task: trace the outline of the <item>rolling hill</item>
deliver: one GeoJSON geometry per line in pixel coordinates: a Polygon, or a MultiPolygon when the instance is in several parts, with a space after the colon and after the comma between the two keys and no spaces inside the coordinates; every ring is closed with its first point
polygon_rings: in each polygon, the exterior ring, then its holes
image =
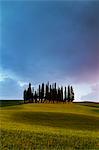
{"type": "Polygon", "coordinates": [[[0,113],[0,117],[1,127],[0,125],[1,134],[0,139],[1,137],[1,144],[0,148],[1,150],[10,149],[18,150],[19,149],[23,150],[24,149],[28,150],[32,149],[49,150],[55,150],[59,149],[64,150],[68,149],[72,150],[77,149],[86,149],[84,150],[91,149],[99,149],[99,104],[91,103],[81,103],[61,104],[63,103],[55,104],[50,104],[46,103],[40,104],[24,104],[18,105],[21,103],[15,104],[15,102],[14,101],[12,106],[8,105],[7,105],[6,101],[4,106],[4,103],[2,108],[1,106],[0,113]]]}

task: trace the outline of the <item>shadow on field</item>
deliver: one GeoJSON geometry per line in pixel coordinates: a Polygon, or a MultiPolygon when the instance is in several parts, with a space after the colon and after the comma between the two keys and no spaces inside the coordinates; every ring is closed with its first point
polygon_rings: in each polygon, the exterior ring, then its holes
{"type": "Polygon", "coordinates": [[[97,113],[99,113],[99,109],[93,109],[91,110],[97,113]]]}
{"type": "Polygon", "coordinates": [[[95,131],[99,130],[99,119],[98,117],[90,116],[79,114],[66,113],[46,112],[28,112],[24,111],[26,112],[20,112],[14,113],[11,119],[15,122],[27,124],[34,125],[46,126],[51,127],[65,128],[70,129],[88,130],[92,130],[95,131]]]}
{"type": "Polygon", "coordinates": [[[91,102],[77,102],[75,103],[81,105],[91,107],[99,108],[99,103],[91,102]]]}

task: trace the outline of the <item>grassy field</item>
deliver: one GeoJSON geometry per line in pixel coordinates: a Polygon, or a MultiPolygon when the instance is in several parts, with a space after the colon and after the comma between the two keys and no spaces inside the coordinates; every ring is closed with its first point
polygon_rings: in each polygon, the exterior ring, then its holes
{"type": "Polygon", "coordinates": [[[0,150],[32,150],[32,149],[39,150],[37,149],[44,150],[64,150],[85,149],[85,150],[90,149],[95,150],[95,149],[99,150],[99,104],[91,103],[84,103],[62,104],[27,104],[15,105],[15,103],[11,106],[7,106],[7,104],[3,105],[0,110],[0,119],[1,123],[0,128],[1,134],[0,138],[1,143],[0,146],[0,150]]]}

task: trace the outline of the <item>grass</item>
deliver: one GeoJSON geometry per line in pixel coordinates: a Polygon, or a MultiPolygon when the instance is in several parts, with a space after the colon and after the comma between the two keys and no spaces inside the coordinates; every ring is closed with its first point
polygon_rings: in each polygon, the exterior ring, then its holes
{"type": "Polygon", "coordinates": [[[22,150],[24,149],[29,150],[33,149],[38,150],[65,150],[86,149],[84,150],[90,149],[94,150],[99,148],[99,104],[96,104],[86,105],[78,103],[68,104],[47,104],[43,103],[45,104],[26,104],[9,106],[5,105],[5,107],[1,107],[0,113],[1,127],[0,125],[1,130],[1,134],[0,138],[1,138],[0,150],[8,150],[6,149],[13,150],[22,150]],[[94,105],[94,107],[91,106],[94,105]]]}

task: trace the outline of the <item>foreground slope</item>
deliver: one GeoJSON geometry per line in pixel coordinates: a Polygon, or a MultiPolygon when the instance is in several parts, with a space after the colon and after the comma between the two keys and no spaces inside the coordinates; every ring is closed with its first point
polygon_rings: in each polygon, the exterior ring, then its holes
{"type": "Polygon", "coordinates": [[[1,145],[0,149],[15,149],[13,150],[22,149],[99,149],[99,108],[99,104],[94,104],[95,107],[89,106],[91,105],[86,106],[75,103],[73,104],[47,104],[43,103],[45,104],[25,104],[21,105],[11,106],[2,107],[0,111],[1,111],[0,115],[1,121],[1,145]]]}

